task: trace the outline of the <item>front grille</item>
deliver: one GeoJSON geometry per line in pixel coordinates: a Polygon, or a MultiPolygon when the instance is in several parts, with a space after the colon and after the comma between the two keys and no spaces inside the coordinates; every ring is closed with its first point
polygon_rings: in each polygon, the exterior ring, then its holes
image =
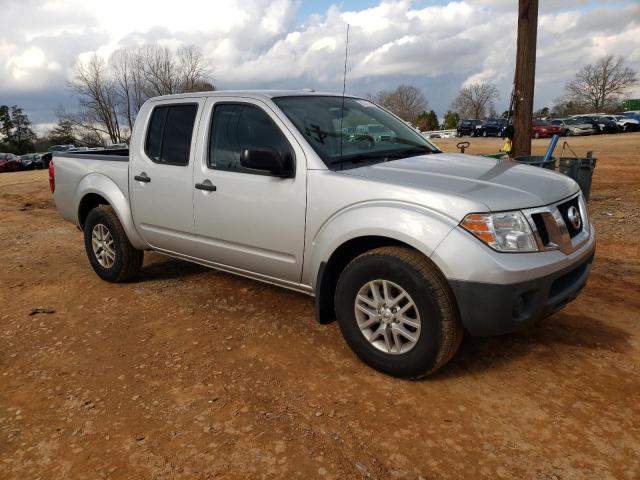
{"type": "Polygon", "coordinates": [[[531,215],[531,217],[534,223],[541,241],[544,246],[549,245],[549,234],[545,224],[541,213],[535,213],[531,215]]]}
{"type": "Polygon", "coordinates": [[[547,206],[522,211],[526,216],[533,230],[540,249],[544,251],[557,249],[566,254],[573,252],[587,241],[590,237],[591,231],[587,216],[586,208],[582,196],[578,194],[571,199],[547,206]],[[578,227],[574,226],[570,218],[580,220],[578,227]]]}
{"type": "Polygon", "coordinates": [[[557,207],[564,221],[568,232],[571,239],[581,232],[583,228],[583,224],[580,211],[580,207],[578,197],[575,197],[568,201],[558,205],[557,207]],[[580,218],[580,223],[579,228],[575,228],[575,227],[569,217],[569,210],[574,206],[580,218]]]}

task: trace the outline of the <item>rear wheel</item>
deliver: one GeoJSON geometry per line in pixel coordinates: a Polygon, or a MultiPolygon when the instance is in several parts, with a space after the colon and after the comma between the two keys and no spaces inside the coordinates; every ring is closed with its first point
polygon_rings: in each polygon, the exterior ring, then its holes
{"type": "Polygon", "coordinates": [[[408,248],[400,247],[383,247],[362,254],[350,263],[341,274],[336,290],[335,303],[340,328],[347,342],[360,359],[372,367],[384,373],[403,378],[418,378],[428,375],[447,363],[456,351],[461,341],[463,332],[453,295],[445,279],[433,263],[421,254],[408,248]]]}
{"type": "Polygon", "coordinates": [[[535,132],[534,134],[534,138],[538,139],[540,138],[540,134],[539,132],[535,132]]]}
{"type": "Polygon", "coordinates": [[[115,212],[111,206],[102,205],[90,211],[85,222],[84,229],[85,249],[93,270],[104,280],[116,283],[128,280],[136,275],[142,266],[143,258],[143,251],[137,249],[131,245],[121,224],[115,212]]]}

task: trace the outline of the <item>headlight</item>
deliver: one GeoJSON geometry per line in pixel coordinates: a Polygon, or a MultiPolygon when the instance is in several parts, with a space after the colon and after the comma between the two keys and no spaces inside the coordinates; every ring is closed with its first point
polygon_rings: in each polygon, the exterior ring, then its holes
{"type": "Polygon", "coordinates": [[[501,252],[529,252],[538,251],[537,244],[529,224],[521,212],[516,211],[514,212],[504,212],[489,214],[470,214],[465,217],[460,225],[466,230],[475,236],[490,247],[501,252]]]}

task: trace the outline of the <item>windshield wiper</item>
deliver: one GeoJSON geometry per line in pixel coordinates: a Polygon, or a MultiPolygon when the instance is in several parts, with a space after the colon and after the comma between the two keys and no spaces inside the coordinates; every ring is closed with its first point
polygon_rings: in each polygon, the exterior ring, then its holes
{"type": "Polygon", "coordinates": [[[386,152],[364,153],[346,156],[332,161],[331,165],[347,163],[359,163],[365,161],[376,161],[378,160],[384,162],[418,155],[436,153],[439,151],[429,149],[428,147],[416,147],[414,148],[409,148],[401,150],[391,150],[386,152]]]}
{"type": "Polygon", "coordinates": [[[384,157],[391,159],[397,159],[424,154],[430,154],[436,152],[426,147],[417,147],[415,148],[409,148],[398,151],[387,152],[384,157]]]}

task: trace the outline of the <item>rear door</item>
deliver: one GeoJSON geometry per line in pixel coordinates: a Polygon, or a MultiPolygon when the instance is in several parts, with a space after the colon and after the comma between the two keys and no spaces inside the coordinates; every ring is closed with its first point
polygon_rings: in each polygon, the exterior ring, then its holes
{"type": "Polygon", "coordinates": [[[155,248],[180,253],[188,252],[194,232],[193,207],[193,161],[197,140],[195,132],[204,100],[195,98],[159,102],[143,114],[139,120],[147,129],[133,137],[139,139],[137,144],[132,145],[134,151],[130,152],[130,168],[129,181],[130,197],[134,221],[138,231],[145,241],[155,248]]]}
{"type": "Polygon", "coordinates": [[[196,233],[198,237],[197,257],[243,272],[249,272],[275,280],[300,283],[304,246],[306,199],[306,160],[302,149],[291,133],[270,107],[259,100],[226,97],[208,99],[204,112],[200,136],[207,139],[200,147],[199,156],[194,169],[194,184],[210,184],[216,191],[195,190],[194,205],[196,233]],[[247,170],[239,162],[241,148],[272,147],[282,154],[293,155],[295,165],[294,178],[279,178],[263,172],[247,170]]]}

